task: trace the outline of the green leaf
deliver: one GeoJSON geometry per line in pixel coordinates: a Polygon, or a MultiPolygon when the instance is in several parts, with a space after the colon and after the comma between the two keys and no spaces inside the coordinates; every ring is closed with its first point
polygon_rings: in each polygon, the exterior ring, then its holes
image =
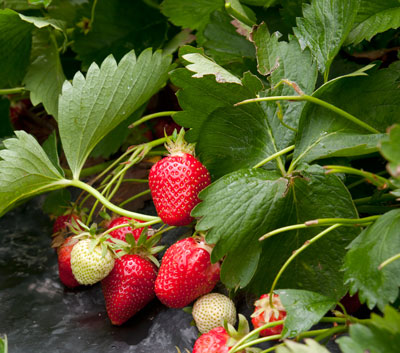
{"type": "Polygon", "coordinates": [[[207,55],[209,55],[217,62],[221,65],[229,64],[235,62],[243,62],[244,58],[251,59],[255,59],[255,54],[254,45],[244,36],[238,33],[236,28],[232,25],[232,19],[226,12],[220,11],[216,11],[211,14],[210,21],[203,31],[204,41],[203,45],[206,51],[207,55]]]}
{"type": "Polygon", "coordinates": [[[387,306],[384,311],[384,316],[383,318],[375,314],[371,314],[371,322],[367,325],[358,324],[350,325],[349,333],[349,337],[340,337],[337,341],[343,353],[363,353],[367,352],[374,353],[382,353],[397,352],[400,345],[400,315],[394,308],[387,306]]]}
{"type": "Polygon", "coordinates": [[[380,151],[383,156],[389,161],[388,168],[389,171],[394,177],[399,178],[400,176],[400,143],[399,145],[400,137],[400,125],[396,125],[391,127],[388,134],[385,138],[380,141],[380,151]]]}
{"type": "Polygon", "coordinates": [[[164,0],[162,4],[162,13],[169,18],[169,19],[174,25],[183,27],[184,28],[198,29],[205,25],[208,22],[210,14],[216,10],[223,8],[224,4],[224,0],[194,0],[190,1],[182,0],[164,0]]]}
{"type": "Polygon", "coordinates": [[[263,234],[265,228],[277,226],[285,217],[280,213],[288,199],[283,197],[289,182],[276,173],[263,170],[240,170],[223,177],[200,193],[200,198],[204,200],[192,212],[192,216],[201,217],[195,228],[200,231],[208,231],[206,238],[207,242],[216,243],[211,256],[214,263],[229,252],[227,265],[224,261],[222,266],[223,280],[227,280],[225,284],[232,288],[238,285],[242,287],[246,286],[254,274],[258,261],[260,245],[257,239],[263,234]],[[238,252],[251,248],[250,254],[246,255],[246,260],[242,263],[243,255],[235,256],[238,252]]]}
{"type": "Polygon", "coordinates": [[[391,28],[397,29],[400,25],[400,4],[398,0],[361,0],[360,7],[352,29],[345,43],[354,45],[359,43],[365,39],[369,41],[372,37],[391,28]]]}
{"type": "Polygon", "coordinates": [[[400,239],[399,235],[400,223],[400,210],[392,210],[379,218],[374,224],[367,227],[349,246],[350,249],[346,256],[344,266],[346,283],[350,284],[350,293],[353,294],[358,291],[360,300],[362,303],[366,302],[369,308],[373,308],[376,304],[382,310],[389,303],[394,302],[398,295],[400,283],[400,262],[396,261],[378,270],[378,266],[384,261],[400,252],[400,239]]]}
{"type": "Polygon", "coordinates": [[[0,68],[0,88],[13,87],[19,85],[25,75],[28,66],[32,40],[31,35],[33,26],[32,25],[21,20],[17,12],[7,9],[3,10],[0,10],[0,68]]]}
{"type": "Polygon", "coordinates": [[[133,51],[124,56],[118,65],[112,55],[105,59],[100,68],[94,62],[89,68],[86,78],[79,72],[74,76],[72,84],[65,80],[59,102],[59,112],[58,117],[59,129],[64,151],[69,165],[73,174],[74,178],[78,178],[83,165],[93,148],[111,131],[143,104],[165,84],[171,59],[170,56],[163,56],[159,50],[153,54],[151,50],[145,50],[137,59],[133,51]]]}
{"type": "MultiPolygon", "coordinates": [[[[288,340],[284,340],[285,346],[280,346],[276,349],[276,353],[330,353],[325,347],[321,345],[313,339],[308,338],[304,340],[305,344],[298,343],[293,341],[288,340]]],[[[355,353],[357,352],[352,352],[355,353]]]]}
{"type": "Polygon", "coordinates": [[[56,168],[62,176],[65,176],[59,160],[58,152],[57,135],[55,130],[54,130],[43,144],[42,146],[48,157],[52,163],[56,168]]]}
{"type": "MultiPolygon", "coordinates": [[[[289,42],[282,41],[278,41],[279,37],[278,32],[270,35],[266,23],[253,28],[252,38],[256,47],[257,52],[258,70],[262,75],[270,75],[271,88],[259,95],[262,96],[281,96],[292,95],[295,93],[292,87],[282,84],[275,88],[280,83],[282,79],[286,79],[296,83],[304,93],[311,94],[314,90],[317,77],[317,66],[313,64],[309,49],[302,51],[298,43],[294,38],[290,38],[289,42]]],[[[305,103],[294,103],[286,101],[280,102],[262,102],[261,105],[266,113],[270,125],[279,151],[293,143],[295,132],[287,128],[286,126],[297,129],[301,114],[304,107],[305,103]],[[282,119],[285,127],[280,120],[277,114],[282,114],[282,119]]]]}
{"type": "Polygon", "coordinates": [[[20,18],[24,21],[32,24],[36,27],[40,29],[50,26],[51,27],[62,32],[66,31],[65,30],[65,23],[64,21],[52,18],[39,17],[27,16],[22,14],[18,14],[20,18]]]}
{"type": "Polygon", "coordinates": [[[203,54],[201,50],[186,46],[181,49],[180,53],[180,57],[188,63],[186,66],[187,69],[195,74],[191,76],[195,78],[200,78],[206,75],[214,75],[217,81],[217,82],[224,83],[226,82],[231,83],[241,84],[240,79],[235,76],[225,69],[203,54]]]}
{"type": "Polygon", "coordinates": [[[360,0],[314,0],[309,4],[303,5],[303,18],[297,18],[297,27],[293,29],[302,49],[309,47],[318,65],[318,69],[327,76],[331,64],[343,44],[351,29],[358,10],[360,0]]]}
{"type": "Polygon", "coordinates": [[[33,38],[32,61],[24,80],[25,88],[30,91],[30,98],[33,105],[42,103],[48,113],[57,119],[58,109],[58,101],[65,78],[59,55],[58,49],[55,44],[51,39],[49,31],[35,31],[33,38]]]}
{"type": "MultiPolygon", "coordinates": [[[[396,122],[400,122],[400,92],[397,81],[399,77],[396,64],[386,69],[376,70],[368,76],[361,71],[332,80],[318,89],[313,96],[336,106],[365,122],[379,131],[383,131],[396,122]]],[[[373,134],[332,111],[313,103],[307,103],[303,110],[299,125],[299,131],[296,137],[296,148],[294,152],[294,160],[308,162],[321,158],[347,156],[356,156],[371,153],[377,151],[378,143],[384,134],[373,134]]]]}
{"type": "Polygon", "coordinates": [[[6,149],[0,150],[0,190],[0,216],[7,212],[14,205],[24,199],[41,193],[65,187],[69,182],[65,180],[52,163],[42,148],[32,136],[22,131],[16,131],[16,138],[7,139],[3,142],[6,149]]]}
{"type": "Polygon", "coordinates": [[[9,99],[4,98],[0,98],[0,137],[8,137],[14,134],[13,128],[10,121],[10,103],[9,99]]]}
{"type": "Polygon", "coordinates": [[[51,192],[47,194],[43,204],[42,209],[45,213],[50,214],[56,216],[60,216],[64,214],[67,208],[71,203],[71,193],[66,189],[56,190],[51,192]]]}
{"type": "Polygon", "coordinates": [[[132,123],[140,118],[146,108],[146,104],[144,104],[138,109],[132,113],[130,117],[123,121],[100,141],[93,150],[91,154],[92,157],[99,157],[108,158],[113,154],[117,152],[124,143],[126,138],[133,132],[127,127],[132,123]]]}
{"type": "MultiPolygon", "coordinates": [[[[223,177],[201,192],[200,197],[203,201],[192,211],[192,215],[200,218],[196,226],[198,231],[207,231],[207,242],[216,243],[212,253],[212,261],[216,261],[226,255],[236,254],[239,249],[253,249],[258,246],[260,236],[271,230],[291,224],[301,223],[316,218],[338,217],[355,218],[357,214],[348,191],[336,176],[326,174],[320,166],[312,166],[299,171],[289,178],[280,177],[276,172],[261,170],[239,170],[223,177]]],[[[339,272],[345,252],[345,247],[355,236],[358,230],[351,228],[343,228],[331,232],[302,253],[286,270],[278,283],[280,288],[297,288],[315,291],[336,299],[341,298],[346,291],[343,282],[343,274],[339,272]]],[[[250,291],[260,294],[268,290],[280,268],[292,252],[321,231],[321,228],[310,228],[294,232],[288,232],[261,242],[262,250],[257,270],[250,284],[250,291]]],[[[246,260],[242,263],[242,256],[236,256],[236,265],[231,264],[235,259],[233,255],[222,280],[229,279],[230,287],[245,286],[254,272],[254,262],[246,260]]]]}
{"type": "MultiPolygon", "coordinates": [[[[78,59],[82,61],[82,70],[87,70],[93,61],[100,65],[107,56],[111,54],[119,61],[125,54],[131,50],[135,50],[138,56],[146,48],[151,47],[155,50],[161,47],[166,39],[166,34],[168,26],[167,20],[158,10],[146,5],[144,1],[135,1],[116,0],[112,1],[98,1],[95,11],[95,17],[90,30],[87,34],[77,29],[72,49],[78,54],[78,59]]],[[[88,3],[83,9],[78,11],[76,19],[80,21],[84,18],[88,19],[91,18],[91,7],[88,3]]]]}
{"type": "Polygon", "coordinates": [[[256,241],[248,244],[245,252],[241,246],[228,254],[223,261],[221,269],[221,281],[229,288],[234,288],[238,286],[243,287],[247,286],[256,271],[261,253],[261,246],[256,241]],[[240,262],[236,260],[240,257],[240,262]]]}
{"type": "MultiPolygon", "coordinates": [[[[192,63],[186,67],[190,70],[196,70],[199,74],[193,75],[185,69],[178,69],[172,73],[172,82],[183,89],[178,94],[179,102],[184,111],[174,115],[174,120],[183,126],[193,128],[184,136],[189,142],[197,142],[196,149],[199,157],[209,170],[213,178],[218,178],[232,171],[253,166],[276,151],[272,134],[264,113],[258,105],[244,105],[233,108],[233,104],[243,99],[254,97],[263,87],[258,78],[247,72],[241,81],[240,80],[206,57],[197,49],[186,47],[181,50],[182,58],[187,61],[189,59],[192,63]]],[[[274,166],[276,162],[271,162],[268,166],[274,166]]]]}
{"type": "Polygon", "coordinates": [[[284,307],[287,313],[287,315],[285,319],[284,328],[282,332],[283,338],[294,337],[301,333],[306,331],[319,322],[324,315],[336,304],[336,300],[313,292],[301,290],[287,289],[277,291],[284,307]]]}
{"type": "Polygon", "coordinates": [[[44,5],[42,6],[47,7],[51,4],[52,0],[28,0],[29,3],[33,5],[44,5]]]}

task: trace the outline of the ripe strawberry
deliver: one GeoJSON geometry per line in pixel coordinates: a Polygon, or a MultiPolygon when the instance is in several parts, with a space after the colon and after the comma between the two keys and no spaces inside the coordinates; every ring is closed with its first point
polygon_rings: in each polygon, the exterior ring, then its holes
{"type": "Polygon", "coordinates": [[[114,258],[111,251],[103,242],[101,247],[98,243],[92,250],[92,242],[95,239],[85,239],[79,241],[73,248],[71,252],[71,266],[73,274],[78,282],[85,285],[93,284],[105,278],[111,271],[114,266],[114,258]]]}
{"type": "Polygon", "coordinates": [[[106,304],[107,313],[113,325],[120,325],[125,322],[155,297],[154,288],[154,283],[156,279],[157,272],[157,268],[153,263],[141,256],[127,254],[116,260],[113,269],[107,277],[102,280],[102,288],[106,304]]]}
{"type": "Polygon", "coordinates": [[[62,215],[57,217],[53,225],[53,233],[57,233],[61,231],[66,230],[68,224],[73,222],[74,219],[76,223],[76,220],[80,219],[77,215],[73,214],[65,214],[67,215],[62,215]]]}
{"type": "Polygon", "coordinates": [[[76,287],[80,285],[78,281],[75,278],[72,272],[71,265],[71,252],[74,246],[78,241],[71,236],[65,239],[64,243],[58,248],[58,264],[59,276],[62,283],[66,286],[70,288],[76,287]]]}
{"type": "MultiPolygon", "coordinates": [[[[264,294],[254,303],[255,309],[251,317],[254,328],[260,327],[266,324],[266,323],[278,321],[285,319],[286,315],[285,309],[282,305],[281,301],[278,294],[273,294],[273,306],[271,309],[269,298],[269,294],[264,294]]],[[[265,329],[260,332],[260,336],[266,337],[264,336],[279,335],[282,331],[284,325],[280,325],[265,329]]]]}
{"type": "Polygon", "coordinates": [[[201,335],[196,341],[193,349],[193,353],[224,353],[228,352],[231,348],[226,345],[229,339],[229,336],[227,332],[224,327],[218,327],[213,329],[207,333],[201,335]]]}
{"type": "Polygon", "coordinates": [[[187,305],[202,295],[209,293],[220,279],[220,263],[211,264],[210,257],[211,247],[205,243],[203,239],[186,238],[181,240],[169,247],[164,256],[162,262],[155,284],[155,293],[162,303],[172,308],[181,308],[187,305]]]}
{"type": "MultiPolygon", "coordinates": [[[[243,337],[249,332],[249,327],[247,321],[243,315],[239,314],[239,326],[237,331],[229,324],[225,324],[223,328],[222,326],[213,329],[207,333],[201,335],[196,341],[192,353],[225,353],[229,352],[234,345],[243,337]]],[[[250,348],[239,351],[239,353],[244,353],[254,349],[250,348]]]]}
{"type": "MultiPolygon", "coordinates": [[[[143,230],[143,228],[139,228],[133,229],[132,227],[128,226],[127,227],[119,228],[109,233],[113,238],[119,239],[125,241],[126,241],[126,235],[127,233],[131,233],[136,241],[138,240],[143,230]]],[[[114,219],[109,223],[108,228],[109,229],[110,229],[119,225],[125,224],[130,222],[133,219],[126,217],[119,217],[114,219]]],[[[140,223],[144,223],[144,221],[138,220],[135,219],[135,221],[140,223]]],[[[150,237],[152,232],[148,232],[148,237],[150,237]]],[[[149,227],[148,229],[149,231],[153,228],[149,227]]]]}
{"type": "Polygon", "coordinates": [[[184,129],[182,129],[175,143],[169,141],[166,147],[171,154],[158,162],[151,168],[149,176],[149,185],[154,203],[158,214],[164,223],[174,226],[181,226],[190,224],[193,219],[190,214],[192,210],[200,201],[198,197],[199,192],[211,183],[211,179],[208,170],[191,154],[194,148],[183,141],[184,129]]]}
{"type": "Polygon", "coordinates": [[[223,324],[225,320],[232,325],[235,325],[236,321],[236,309],[233,301],[224,295],[217,293],[209,293],[196,300],[193,307],[192,314],[197,327],[201,333],[205,333],[223,324]]]}

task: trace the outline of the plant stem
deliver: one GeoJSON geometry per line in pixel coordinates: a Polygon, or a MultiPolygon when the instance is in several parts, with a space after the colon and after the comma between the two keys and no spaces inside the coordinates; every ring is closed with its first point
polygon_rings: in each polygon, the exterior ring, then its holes
{"type": "Polygon", "coordinates": [[[240,351],[246,348],[247,347],[251,346],[265,342],[281,339],[280,338],[283,336],[279,334],[280,335],[273,335],[265,337],[258,338],[258,339],[247,342],[235,349],[235,351],[228,351],[233,353],[240,351]]]}
{"type": "Polygon", "coordinates": [[[104,233],[101,234],[104,236],[114,231],[115,230],[126,227],[130,227],[132,226],[128,223],[123,223],[125,224],[120,224],[111,228],[107,229],[104,233]]]}
{"type": "Polygon", "coordinates": [[[86,191],[92,195],[97,199],[108,209],[115,213],[120,215],[145,221],[155,221],[159,222],[162,220],[158,217],[150,216],[142,214],[129,211],[121,208],[113,204],[108,200],[99,192],[91,186],[79,180],[71,180],[70,183],[71,186],[74,186],[86,191]]]}
{"type": "Polygon", "coordinates": [[[386,260],[379,265],[378,268],[380,270],[384,267],[399,259],[400,259],[400,253],[399,253],[395,255],[386,260]]]}
{"type": "Polygon", "coordinates": [[[144,116],[135,122],[130,125],[129,128],[133,128],[147,121],[158,117],[173,116],[178,111],[163,111],[165,112],[160,112],[144,116]]]}
{"type": "Polygon", "coordinates": [[[151,192],[150,191],[149,189],[145,190],[144,191],[137,194],[125,200],[121,203],[120,202],[119,207],[123,207],[126,204],[151,192]]]}
{"type": "MultiPolygon", "coordinates": [[[[108,161],[106,162],[100,163],[90,167],[81,170],[80,177],[83,178],[84,178],[102,171],[108,167],[114,162],[112,161],[108,161]]],[[[72,173],[71,170],[67,169],[63,169],[66,177],[72,177],[72,173]]]]}
{"type": "Polygon", "coordinates": [[[273,308],[273,301],[272,303],[273,296],[273,292],[275,288],[278,281],[283,273],[289,265],[297,256],[311,245],[321,238],[325,235],[332,231],[341,226],[341,224],[335,224],[319,233],[311,239],[306,241],[301,247],[294,251],[281,268],[275,278],[270,290],[269,296],[270,304],[271,308],[273,308]]]}
{"type": "Polygon", "coordinates": [[[263,325],[258,328],[251,331],[243,337],[231,348],[230,352],[233,353],[238,350],[236,349],[241,346],[241,344],[263,330],[267,328],[274,327],[280,325],[284,323],[284,320],[278,320],[280,321],[270,322],[268,323],[263,325]]]}
{"type": "Polygon", "coordinates": [[[360,205],[367,204],[371,202],[377,202],[389,200],[392,200],[396,198],[397,197],[391,194],[386,194],[378,197],[371,196],[357,199],[354,199],[353,201],[355,205],[360,205]]]}
{"type": "Polygon", "coordinates": [[[97,4],[98,0],[94,0],[91,10],[91,18],[89,24],[89,31],[91,30],[94,22],[95,16],[95,11],[97,4]]]}
{"type": "Polygon", "coordinates": [[[273,154],[265,159],[254,166],[252,167],[254,168],[258,168],[275,159],[295,149],[295,145],[292,145],[284,149],[273,154]]]}
{"type": "MultiPolygon", "coordinates": [[[[347,186],[347,187],[349,190],[365,182],[365,179],[360,179],[362,180],[359,180],[355,182],[348,185],[347,186]]],[[[382,171],[375,174],[380,176],[386,174],[388,173],[386,171],[382,171]]]]}
{"type": "Polygon", "coordinates": [[[306,223],[292,225],[279,228],[267,233],[258,239],[260,241],[264,240],[277,234],[292,230],[301,229],[312,227],[330,225],[335,224],[339,224],[342,226],[360,226],[368,224],[373,222],[381,216],[377,215],[378,216],[372,216],[363,218],[355,219],[337,218],[333,218],[317,219],[304,222],[306,223]]]}
{"type": "Polygon", "coordinates": [[[354,168],[337,165],[327,165],[323,167],[327,170],[327,173],[343,173],[357,175],[361,176],[370,182],[374,185],[381,189],[391,188],[392,190],[396,189],[396,186],[393,185],[390,180],[376,174],[368,172],[354,168]]]}
{"type": "Polygon", "coordinates": [[[339,323],[346,324],[349,320],[345,318],[331,317],[323,317],[320,321],[320,322],[329,323],[339,323]]]}
{"type": "Polygon", "coordinates": [[[324,339],[332,336],[338,333],[344,332],[348,330],[348,326],[336,326],[329,329],[325,332],[323,332],[314,338],[316,341],[320,341],[324,339]]]}
{"type": "Polygon", "coordinates": [[[258,102],[265,101],[277,101],[281,100],[298,101],[305,101],[319,105],[336,113],[351,121],[361,127],[362,127],[368,131],[374,133],[380,133],[379,131],[354,116],[343,110],[329,103],[319,99],[315,97],[304,94],[305,95],[281,96],[276,96],[256,98],[245,100],[235,104],[235,106],[245,104],[258,102]]]}
{"type": "Polygon", "coordinates": [[[4,89],[0,89],[0,95],[5,95],[21,93],[24,91],[25,91],[25,87],[16,87],[14,88],[4,89]]]}
{"type": "Polygon", "coordinates": [[[285,345],[285,343],[281,343],[279,344],[278,344],[272,347],[270,347],[260,352],[261,353],[268,353],[273,351],[276,350],[277,347],[280,347],[285,345]]]}

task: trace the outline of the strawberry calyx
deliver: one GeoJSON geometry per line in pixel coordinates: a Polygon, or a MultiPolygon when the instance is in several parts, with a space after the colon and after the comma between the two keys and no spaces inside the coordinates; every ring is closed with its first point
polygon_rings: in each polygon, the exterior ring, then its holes
{"type": "Polygon", "coordinates": [[[271,318],[279,319],[280,312],[285,312],[285,309],[282,304],[280,298],[277,294],[274,294],[272,300],[272,308],[270,302],[269,295],[259,298],[254,304],[257,309],[254,312],[251,316],[252,318],[257,317],[262,314],[263,316],[265,323],[270,322],[271,318]]]}
{"type": "MultiPolygon", "coordinates": [[[[224,327],[229,337],[226,344],[227,347],[231,348],[236,345],[239,341],[240,340],[250,332],[250,329],[249,324],[247,320],[244,315],[240,314],[238,314],[238,328],[237,330],[230,324],[225,320],[224,323],[224,327]]],[[[245,352],[249,353],[252,352],[260,352],[261,350],[262,349],[252,347],[248,347],[243,350],[240,351],[240,353],[245,352]]]]}
{"type": "Polygon", "coordinates": [[[185,131],[184,127],[183,129],[182,127],[178,135],[176,130],[174,130],[174,133],[170,136],[166,136],[165,135],[166,139],[165,147],[171,156],[178,155],[189,154],[193,156],[194,156],[195,152],[195,146],[196,145],[187,143],[184,139],[185,131]]]}
{"type": "Polygon", "coordinates": [[[215,244],[210,244],[205,241],[205,237],[204,234],[195,234],[191,237],[196,241],[197,245],[197,247],[206,250],[211,256],[211,253],[213,249],[215,246],[215,244]]]}
{"type": "Polygon", "coordinates": [[[140,236],[136,241],[132,233],[127,233],[126,236],[126,241],[125,241],[107,236],[107,238],[112,240],[108,242],[114,253],[118,258],[128,254],[131,255],[138,255],[144,258],[148,259],[152,262],[159,268],[160,264],[155,255],[166,247],[164,246],[157,246],[157,244],[161,238],[161,233],[156,233],[156,231],[152,229],[148,229],[148,227],[144,227],[140,236]]]}

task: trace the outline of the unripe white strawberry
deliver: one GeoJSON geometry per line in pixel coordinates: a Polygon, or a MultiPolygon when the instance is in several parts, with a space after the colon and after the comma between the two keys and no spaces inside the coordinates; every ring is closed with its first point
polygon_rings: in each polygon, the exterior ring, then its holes
{"type": "Polygon", "coordinates": [[[79,241],[73,248],[71,252],[71,269],[77,281],[81,284],[86,285],[90,285],[100,281],[106,277],[110,273],[114,266],[114,258],[111,250],[107,248],[104,256],[102,256],[102,247],[99,245],[95,246],[93,250],[91,250],[91,239],[85,239],[79,241]]]}
{"type": "Polygon", "coordinates": [[[232,300],[222,294],[216,293],[209,293],[199,298],[194,304],[192,314],[198,330],[202,333],[206,333],[214,328],[222,326],[225,320],[232,325],[235,325],[236,321],[236,309],[232,300]]]}

